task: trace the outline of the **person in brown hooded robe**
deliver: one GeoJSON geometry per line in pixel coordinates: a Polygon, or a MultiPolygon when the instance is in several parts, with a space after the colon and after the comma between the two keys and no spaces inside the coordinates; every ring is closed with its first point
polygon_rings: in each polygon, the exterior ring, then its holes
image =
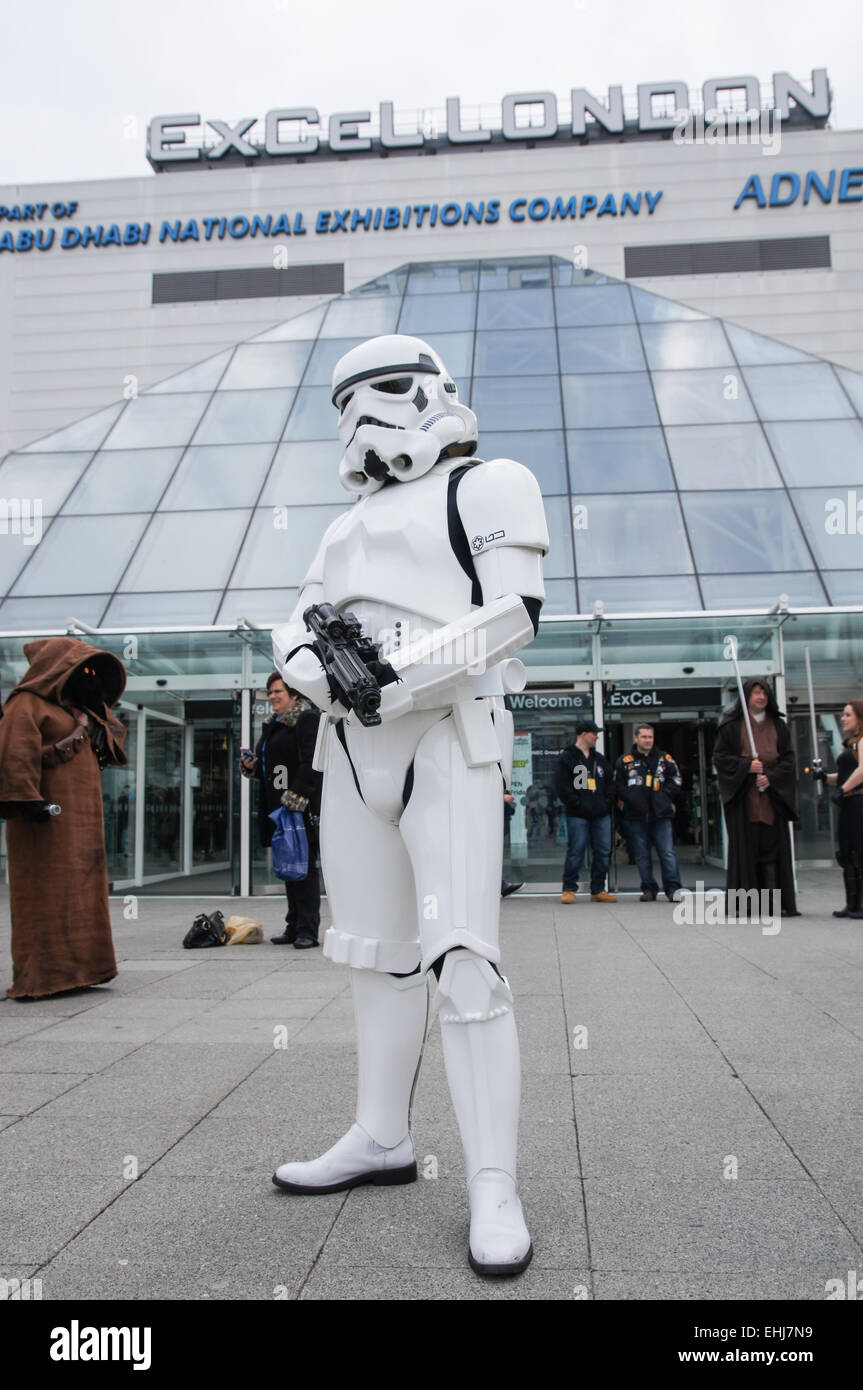
{"type": "Polygon", "coordinates": [[[728,858],[725,891],[750,890],[780,891],[782,916],[797,916],[789,824],[798,820],[796,761],[787,725],[768,682],[749,678],[742,685],[752,724],[756,749],[750,749],[740,698],[720,722],[713,753],[728,834],[728,858]]]}
{"type": "Polygon", "coordinates": [[[6,817],[12,931],[13,985],[7,992],[10,998],[27,999],[106,982],[118,974],[111,935],[100,769],[110,763],[125,764],[123,725],[109,711],[125,689],[126,671],[118,658],[70,637],[34,641],[23,648],[31,665],[18,685],[8,694],[0,727],[0,817],[6,817]],[[48,806],[60,805],[60,815],[51,815],[48,806]]]}

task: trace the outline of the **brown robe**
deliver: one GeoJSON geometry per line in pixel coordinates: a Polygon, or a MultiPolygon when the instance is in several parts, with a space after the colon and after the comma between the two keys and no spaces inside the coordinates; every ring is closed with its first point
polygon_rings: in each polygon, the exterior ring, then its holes
{"type": "MultiPolygon", "coordinates": [[[[111,980],[117,973],[110,926],[100,767],[89,738],[85,738],[74,755],[51,766],[43,765],[43,752],[75,731],[84,712],[64,699],[64,686],[78,666],[96,659],[98,667],[109,672],[111,704],[117,701],[125,685],[125,670],[118,658],[71,638],[52,638],[30,643],[23,650],[31,664],[22,681],[9,693],[0,725],[0,815],[6,819],[12,929],[13,986],[6,993],[13,998],[39,997],[111,980]],[[62,807],[61,814],[42,823],[23,818],[21,803],[54,802],[62,807]]],[[[107,760],[124,765],[125,729],[104,704],[100,713],[87,711],[91,725],[101,724],[107,739],[107,760]]]]}

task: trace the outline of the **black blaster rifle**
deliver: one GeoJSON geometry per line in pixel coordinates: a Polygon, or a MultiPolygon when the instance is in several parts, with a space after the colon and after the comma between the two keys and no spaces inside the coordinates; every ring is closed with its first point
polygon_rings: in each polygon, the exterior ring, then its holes
{"type": "Polygon", "coordinates": [[[364,634],[359,621],[351,611],[340,614],[329,603],[309,607],[303,614],[303,621],[315,639],[314,646],[327,675],[331,697],[355,712],[361,724],[368,727],[380,724],[381,687],[400,679],[392,667],[380,657],[380,647],[364,634]]]}

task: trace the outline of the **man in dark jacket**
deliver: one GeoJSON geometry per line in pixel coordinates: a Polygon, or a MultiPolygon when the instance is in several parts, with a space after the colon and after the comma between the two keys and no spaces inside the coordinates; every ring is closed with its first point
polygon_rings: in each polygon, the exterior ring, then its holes
{"type": "Polygon", "coordinates": [[[655,846],[660,861],[664,891],[671,901],[681,889],[680,873],[673,845],[672,823],[675,812],[675,803],[683,789],[682,777],[675,761],[656,747],[653,726],[643,723],[635,728],[635,741],[630,752],[619,759],[615,769],[615,792],[621,802],[628,835],[640,874],[642,891],[640,902],[656,901],[659,889],[653,873],[651,845],[655,846]]]}
{"type": "Polygon", "coordinates": [[[292,811],[302,811],[309,847],[309,873],[303,881],[285,883],[288,906],[285,933],[270,940],[277,944],[293,944],[297,950],[317,946],[320,914],[320,892],[317,869],[318,839],[322,775],[311,767],[320,717],[297,691],[287,687],[278,672],[273,672],[266,683],[272,714],[265,721],[253,757],[241,756],[241,772],[262,782],[257,808],[261,845],[269,846],[276,828],[269,815],[282,804],[292,811]]]}
{"type": "Polygon", "coordinates": [[[556,795],[563,804],[567,820],[569,843],[563,874],[562,903],[570,904],[575,901],[579,875],[589,841],[591,845],[591,902],[615,902],[617,898],[606,891],[605,885],[612,844],[611,818],[610,813],[613,796],[613,775],[611,766],[602,754],[596,751],[597,738],[601,730],[592,720],[584,720],[576,725],[576,741],[560,754],[557,771],[556,795]]]}

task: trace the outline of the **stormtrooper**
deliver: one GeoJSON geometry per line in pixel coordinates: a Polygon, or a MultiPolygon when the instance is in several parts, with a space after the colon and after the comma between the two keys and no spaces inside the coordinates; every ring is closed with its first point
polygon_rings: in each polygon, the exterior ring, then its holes
{"type": "Polygon", "coordinates": [[[520,1273],[533,1252],[515,1184],[520,1068],[512,992],[497,964],[504,792],[512,770],[512,720],[502,697],[524,685],[524,666],[513,655],[535,636],[544,590],[541,565],[549,540],[540,491],[533,475],[517,461],[475,459],[478,425],[437,353],[419,338],[395,335],[376,338],[350,350],[334,368],[332,400],[339,412],[340,482],[361,499],[330,524],[307,574],[291,621],[274,631],[275,661],[285,680],[323,709],[314,765],[324,773],[320,852],[332,917],[323,954],[350,967],[357,1030],[358,1094],[355,1124],[329,1151],[309,1162],[287,1162],[273,1174],[276,1186],[293,1193],[329,1193],[364,1184],[390,1185],[414,1181],[418,1170],[409,1126],[412,1097],[427,1028],[429,972],[434,978],[433,1007],[439,1014],[446,1072],[466,1159],[470,1215],[469,1261],[475,1271],[489,1276],[520,1273]],[[356,616],[396,675],[380,689],[379,724],[367,726],[335,696],[302,614],[319,603],[356,616]]]}

